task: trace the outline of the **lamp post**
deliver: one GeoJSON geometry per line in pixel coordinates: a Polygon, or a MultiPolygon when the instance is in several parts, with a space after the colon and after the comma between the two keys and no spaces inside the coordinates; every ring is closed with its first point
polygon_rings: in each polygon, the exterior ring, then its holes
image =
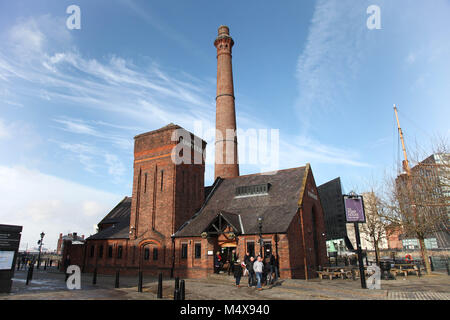
{"type": "Polygon", "coordinates": [[[262,227],[263,219],[260,215],[260,217],[258,217],[259,236],[260,248],[260,256],[262,257],[263,240],[262,239],[262,227]]]}
{"type": "Polygon", "coordinates": [[[41,239],[39,241],[38,239],[39,248],[38,261],[37,265],[37,269],[39,269],[40,265],[41,250],[43,242],[43,239],[45,235],[44,231],[43,233],[42,231],[40,235],[41,239]]]}

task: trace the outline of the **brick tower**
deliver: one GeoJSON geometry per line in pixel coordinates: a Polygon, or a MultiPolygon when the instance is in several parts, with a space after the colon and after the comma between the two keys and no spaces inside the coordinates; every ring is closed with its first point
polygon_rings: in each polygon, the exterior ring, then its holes
{"type": "Polygon", "coordinates": [[[234,43],[233,39],[229,35],[229,28],[226,26],[220,26],[218,30],[218,35],[214,43],[217,50],[217,85],[216,108],[216,129],[215,152],[215,180],[217,177],[226,178],[233,178],[239,176],[238,153],[237,146],[236,125],[235,102],[232,69],[232,47],[234,43]]]}
{"type": "MultiPolygon", "coordinates": [[[[176,164],[172,159],[172,152],[180,141],[178,134],[180,132],[195,143],[183,143],[187,147],[182,152],[187,153],[191,152],[191,158],[198,152],[203,153],[206,146],[205,142],[177,125],[171,124],[157,130],[135,136],[133,190],[131,208],[129,232],[131,243],[141,251],[141,262],[144,267],[167,268],[171,266],[172,252],[172,242],[171,237],[201,206],[204,200],[204,173],[205,165],[203,159],[198,163],[193,162],[176,164]],[[159,249],[159,256],[158,260],[145,259],[144,248],[159,249]]],[[[138,263],[138,259],[132,259],[131,265],[138,263]]],[[[130,257],[135,255],[130,253],[130,257]]]]}

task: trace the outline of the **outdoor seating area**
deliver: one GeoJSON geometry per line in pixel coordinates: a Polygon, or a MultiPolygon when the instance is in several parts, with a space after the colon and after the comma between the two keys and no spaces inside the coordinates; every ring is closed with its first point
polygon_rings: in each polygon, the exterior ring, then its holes
{"type": "Polygon", "coordinates": [[[351,266],[346,266],[344,267],[324,267],[323,270],[317,272],[318,275],[321,280],[325,278],[326,279],[333,280],[334,278],[343,279],[352,279],[355,277],[359,277],[359,270],[357,267],[351,266]]]}
{"type": "Polygon", "coordinates": [[[421,273],[421,271],[417,265],[411,264],[394,264],[393,269],[392,267],[390,271],[396,278],[397,274],[400,274],[406,277],[411,273],[414,273],[416,276],[420,277],[421,273]]]}
{"type": "MultiPolygon", "coordinates": [[[[337,279],[354,279],[359,278],[359,268],[356,266],[333,266],[331,267],[323,267],[321,271],[317,271],[318,276],[321,280],[326,279],[330,280],[337,279]]],[[[420,277],[424,270],[416,264],[410,263],[394,263],[390,269],[389,272],[394,278],[398,275],[402,275],[405,277],[412,274],[420,277]]],[[[367,266],[364,265],[366,278],[372,274],[367,271],[367,266]]]]}

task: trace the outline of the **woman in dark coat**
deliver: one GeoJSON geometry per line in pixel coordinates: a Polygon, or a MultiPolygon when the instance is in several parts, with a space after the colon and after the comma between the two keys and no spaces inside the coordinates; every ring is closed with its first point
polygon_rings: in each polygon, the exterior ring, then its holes
{"type": "Polygon", "coordinates": [[[243,274],[243,269],[245,266],[246,265],[242,266],[239,262],[241,261],[239,260],[238,259],[234,265],[234,271],[233,271],[236,282],[236,286],[239,287],[240,287],[240,281],[243,274]]]}

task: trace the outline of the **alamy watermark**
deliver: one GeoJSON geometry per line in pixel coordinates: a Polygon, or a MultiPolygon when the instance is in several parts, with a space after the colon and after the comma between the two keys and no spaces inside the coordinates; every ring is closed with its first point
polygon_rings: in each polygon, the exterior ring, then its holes
{"type": "Polygon", "coordinates": [[[79,266],[75,265],[70,265],[67,269],[65,273],[69,275],[66,281],[66,285],[68,290],[73,290],[77,289],[77,290],[81,289],[81,271],[79,266]]]}
{"type": "Polygon", "coordinates": [[[66,19],[66,25],[69,30],[77,29],[81,29],[81,10],[79,6],[77,5],[71,5],[67,7],[66,12],[66,13],[71,15],[66,19]]]}
{"type": "Polygon", "coordinates": [[[173,148],[171,156],[173,163],[178,164],[228,164],[246,164],[259,166],[262,172],[274,172],[279,166],[280,150],[279,129],[258,129],[252,128],[245,130],[240,129],[236,130],[228,129],[224,132],[213,128],[204,129],[201,121],[194,122],[194,135],[184,129],[178,129],[173,132],[171,137],[172,141],[176,141],[177,145],[173,148]],[[213,155],[213,149],[205,150],[203,143],[202,136],[205,141],[213,142],[215,145],[215,152],[213,155]]]}
{"type": "Polygon", "coordinates": [[[371,265],[367,267],[367,271],[371,273],[372,273],[368,279],[367,280],[367,288],[370,289],[381,289],[381,272],[380,268],[376,265],[371,265]]]}
{"type": "Polygon", "coordinates": [[[366,23],[368,29],[371,30],[377,29],[381,29],[381,10],[379,6],[375,5],[371,5],[367,8],[366,13],[370,15],[367,20],[366,23]]]}

